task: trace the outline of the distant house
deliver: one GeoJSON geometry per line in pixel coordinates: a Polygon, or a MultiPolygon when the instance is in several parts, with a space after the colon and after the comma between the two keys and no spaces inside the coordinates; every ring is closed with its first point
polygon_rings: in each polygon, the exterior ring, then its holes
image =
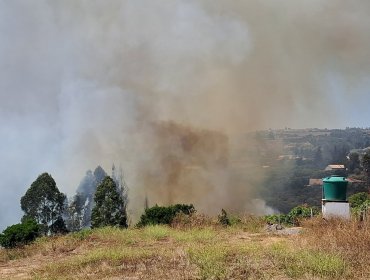
{"type": "Polygon", "coordinates": [[[322,179],[309,179],[309,183],[308,186],[322,186],[323,184],[323,183],[322,179]]]}
{"type": "MultiPolygon", "coordinates": [[[[310,177],[308,186],[322,186],[323,184],[323,180],[321,179],[315,179],[311,178],[310,177]]],[[[345,179],[350,183],[354,183],[361,184],[366,182],[361,180],[350,178],[345,179]]]]}
{"type": "Polygon", "coordinates": [[[343,171],[345,170],[345,166],[344,165],[340,165],[332,164],[333,165],[328,165],[325,169],[325,171],[343,171]]]}

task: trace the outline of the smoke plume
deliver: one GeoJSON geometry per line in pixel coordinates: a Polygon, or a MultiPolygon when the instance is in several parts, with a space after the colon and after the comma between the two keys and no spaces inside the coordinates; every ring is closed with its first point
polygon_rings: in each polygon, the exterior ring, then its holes
{"type": "Polygon", "coordinates": [[[253,196],[261,176],[253,167],[257,159],[243,152],[245,147],[253,144],[243,140],[243,133],[256,129],[282,127],[325,127],[364,126],[367,117],[366,101],[370,67],[370,3],[366,1],[318,0],[295,1],[291,0],[241,1],[201,0],[121,0],[91,1],[85,0],[35,1],[0,1],[0,156],[0,187],[1,193],[0,228],[20,220],[19,199],[37,176],[46,170],[53,175],[61,191],[72,194],[85,170],[100,165],[108,169],[113,162],[122,164],[130,190],[131,208],[141,209],[146,195],[151,203],[194,202],[199,209],[210,212],[218,211],[223,204],[234,207],[237,212],[253,209],[253,196]]]}

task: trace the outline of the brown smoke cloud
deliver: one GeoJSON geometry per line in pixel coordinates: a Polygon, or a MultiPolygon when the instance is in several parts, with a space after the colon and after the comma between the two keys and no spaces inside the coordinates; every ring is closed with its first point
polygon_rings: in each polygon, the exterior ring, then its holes
{"type": "MultiPolygon", "coordinates": [[[[1,114],[1,133],[17,139],[16,144],[6,141],[4,174],[8,174],[9,165],[19,165],[28,170],[14,193],[22,193],[30,182],[45,169],[54,174],[62,190],[72,192],[87,168],[101,164],[107,168],[114,162],[122,164],[131,190],[132,207],[140,208],[146,192],[152,203],[194,201],[200,209],[212,211],[222,205],[241,211],[253,208],[250,202],[262,176],[256,169],[257,158],[243,151],[254,145],[243,138],[244,132],[262,128],[279,127],[316,127],[347,126],[346,118],[351,117],[342,108],[365,96],[370,68],[370,5],[368,1],[320,0],[297,1],[289,0],[244,1],[196,0],[133,0],[79,1],[5,1],[0,3],[0,56],[2,76],[0,80],[1,114]],[[335,109],[328,110],[328,104],[335,104],[335,109]]],[[[11,181],[10,177],[3,182],[4,186],[11,181]]]]}
{"type": "Polygon", "coordinates": [[[178,203],[193,203],[205,209],[212,209],[212,205],[225,205],[228,200],[227,192],[232,191],[226,189],[225,181],[222,177],[226,175],[229,162],[228,137],[221,133],[205,130],[198,130],[171,122],[162,123],[156,123],[151,126],[152,135],[151,140],[154,156],[149,164],[143,165],[141,170],[145,194],[152,202],[168,205],[178,203]],[[224,192],[220,193],[223,188],[224,192]]]}

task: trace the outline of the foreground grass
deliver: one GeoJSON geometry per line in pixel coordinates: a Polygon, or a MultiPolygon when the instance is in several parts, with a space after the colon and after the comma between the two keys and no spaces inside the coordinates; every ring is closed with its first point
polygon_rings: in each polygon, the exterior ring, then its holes
{"type": "MultiPolygon", "coordinates": [[[[115,228],[105,228],[90,230],[55,238],[42,238],[33,244],[22,249],[10,250],[0,250],[0,265],[11,267],[13,262],[17,264],[24,262],[26,266],[31,264],[35,267],[28,271],[28,279],[351,279],[370,279],[369,258],[369,239],[363,241],[363,237],[368,237],[368,225],[364,228],[359,229],[337,221],[330,221],[323,225],[321,220],[315,220],[306,225],[306,229],[300,236],[278,236],[266,234],[254,224],[248,226],[244,224],[238,226],[226,228],[207,226],[182,229],[163,226],[151,226],[139,229],[122,230],[115,228]],[[330,238],[330,242],[325,242],[325,238],[330,238]],[[361,258],[356,257],[357,253],[361,258]]],[[[0,279],[17,279],[17,274],[2,275],[0,270],[0,279]]],[[[26,279],[22,276],[18,279],[26,279]]]]}

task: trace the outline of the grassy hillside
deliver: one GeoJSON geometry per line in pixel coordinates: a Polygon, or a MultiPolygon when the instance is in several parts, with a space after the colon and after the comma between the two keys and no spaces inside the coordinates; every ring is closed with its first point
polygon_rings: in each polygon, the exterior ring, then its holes
{"type": "Polygon", "coordinates": [[[179,226],[175,228],[164,226],[151,226],[139,229],[134,228],[125,230],[114,228],[104,228],[84,231],[64,236],[39,239],[33,244],[21,249],[0,250],[0,279],[7,279],[370,279],[370,223],[345,222],[337,220],[327,221],[316,219],[305,223],[302,233],[297,235],[278,235],[265,232],[262,223],[257,219],[247,219],[237,226],[224,228],[211,223],[189,227],[179,226]]]}

